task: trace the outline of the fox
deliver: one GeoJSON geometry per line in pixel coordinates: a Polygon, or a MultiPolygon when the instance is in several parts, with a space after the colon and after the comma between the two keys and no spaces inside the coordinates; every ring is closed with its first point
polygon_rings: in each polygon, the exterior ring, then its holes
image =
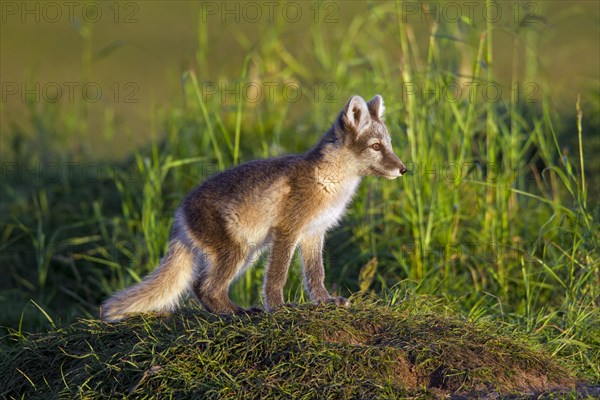
{"type": "Polygon", "coordinates": [[[340,222],[363,177],[370,175],[394,180],[408,170],[392,149],[391,138],[383,119],[385,108],[383,98],[377,94],[368,102],[356,95],[351,97],[330,127],[314,147],[305,153],[251,161],[211,176],[185,196],[175,214],[167,251],[156,269],[136,284],[116,293],[101,305],[101,318],[111,323],[141,313],[168,313],[175,310],[183,294],[191,291],[205,310],[215,314],[231,314],[263,311],[257,307],[244,309],[229,298],[229,286],[268,249],[270,253],[265,270],[262,292],[265,311],[271,311],[285,305],[283,291],[292,258],[298,246],[302,266],[303,282],[311,301],[316,304],[332,303],[347,308],[351,303],[344,297],[330,295],[325,286],[325,272],[323,258],[325,234],[340,222]]]}

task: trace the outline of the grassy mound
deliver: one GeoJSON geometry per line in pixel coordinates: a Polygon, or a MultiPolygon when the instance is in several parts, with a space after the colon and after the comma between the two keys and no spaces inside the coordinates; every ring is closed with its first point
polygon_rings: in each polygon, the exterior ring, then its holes
{"type": "Polygon", "coordinates": [[[84,320],[45,334],[18,336],[19,344],[3,345],[0,373],[0,397],[13,398],[100,398],[128,396],[155,398],[394,398],[406,396],[477,396],[491,393],[503,395],[528,395],[555,390],[569,390],[575,387],[576,379],[568,369],[535,346],[488,322],[468,322],[444,308],[433,307],[427,297],[407,300],[394,305],[358,299],[350,309],[306,305],[253,315],[222,318],[188,307],[169,317],[138,317],[113,325],[94,320],[84,320]]]}

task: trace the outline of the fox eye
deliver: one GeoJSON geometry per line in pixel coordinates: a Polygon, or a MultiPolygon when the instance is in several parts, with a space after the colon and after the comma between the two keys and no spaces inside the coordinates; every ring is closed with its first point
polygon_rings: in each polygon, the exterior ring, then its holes
{"type": "Polygon", "coordinates": [[[376,151],[380,151],[382,148],[381,144],[379,143],[375,143],[371,145],[371,148],[376,151]]]}

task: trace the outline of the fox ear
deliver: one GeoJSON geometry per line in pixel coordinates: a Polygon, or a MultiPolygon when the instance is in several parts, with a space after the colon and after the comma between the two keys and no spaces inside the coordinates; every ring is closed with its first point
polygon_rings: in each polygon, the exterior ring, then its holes
{"type": "Polygon", "coordinates": [[[384,102],[382,96],[378,95],[375,95],[373,99],[368,102],[368,108],[370,113],[372,117],[381,120],[383,116],[385,109],[384,102]]]}
{"type": "Polygon", "coordinates": [[[370,121],[370,117],[369,112],[367,105],[365,101],[362,97],[358,96],[352,96],[345,107],[343,115],[346,123],[349,127],[353,128],[358,135],[363,131],[370,121]]]}

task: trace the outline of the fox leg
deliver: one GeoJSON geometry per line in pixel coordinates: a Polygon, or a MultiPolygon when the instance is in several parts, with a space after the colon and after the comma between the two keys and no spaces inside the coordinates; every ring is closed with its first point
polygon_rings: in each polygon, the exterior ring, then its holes
{"type": "Polygon", "coordinates": [[[284,304],[283,293],[283,289],[286,282],[290,263],[296,246],[296,241],[288,236],[280,232],[274,232],[271,251],[268,265],[265,272],[265,277],[263,289],[263,295],[266,309],[271,310],[284,304]]]}
{"type": "Polygon", "coordinates": [[[331,297],[326,289],[324,284],[325,276],[322,254],[324,241],[324,234],[320,234],[303,238],[300,242],[301,255],[303,267],[304,283],[310,295],[311,300],[315,303],[334,303],[338,305],[346,307],[350,304],[348,300],[343,297],[331,297]]]}
{"type": "Polygon", "coordinates": [[[200,250],[197,251],[195,263],[196,274],[192,286],[192,290],[202,305],[207,311],[219,314],[237,313],[245,310],[233,302],[229,297],[229,288],[232,281],[243,268],[246,262],[248,249],[243,246],[232,245],[226,249],[222,249],[219,253],[212,255],[207,252],[200,250]]]}

